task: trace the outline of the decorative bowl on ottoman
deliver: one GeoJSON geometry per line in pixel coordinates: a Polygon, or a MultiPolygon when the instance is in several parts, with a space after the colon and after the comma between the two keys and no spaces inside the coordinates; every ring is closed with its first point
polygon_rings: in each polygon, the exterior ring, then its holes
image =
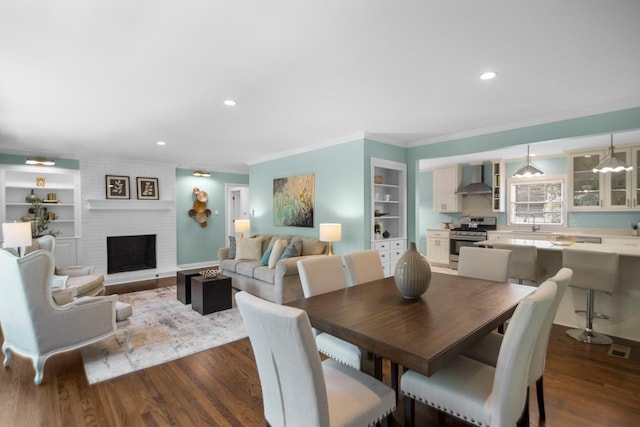
{"type": "Polygon", "coordinates": [[[200,275],[207,279],[216,278],[221,274],[220,270],[216,268],[212,268],[208,269],[205,269],[201,271],[200,270],[200,275]]]}

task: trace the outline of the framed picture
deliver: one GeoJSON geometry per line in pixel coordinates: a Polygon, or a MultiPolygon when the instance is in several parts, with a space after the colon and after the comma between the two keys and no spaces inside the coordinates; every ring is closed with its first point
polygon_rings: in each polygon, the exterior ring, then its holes
{"type": "Polygon", "coordinates": [[[315,174],[307,174],[273,179],[273,225],[278,226],[309,227],[313,227],[314,223],[315,181],[315,174]]]}
{"type": "Polygon", "coordinates": [[[106,199],[130,199],[130,185],[128,176],[120,176],[106,175],[106,199]]]}
{"type": "Polygon", "coordinates": [[[143,200],[158,200],[159,198],[158,178],[138,177],[136,178],[137,186],[137,198],[143,200]]]}
{"type": "Polygon", "coordinates": [[[39,187],[45,187],[45,182],[46,182],[44,177],[37,177],[36,180],[36,186],[39,187]]]}

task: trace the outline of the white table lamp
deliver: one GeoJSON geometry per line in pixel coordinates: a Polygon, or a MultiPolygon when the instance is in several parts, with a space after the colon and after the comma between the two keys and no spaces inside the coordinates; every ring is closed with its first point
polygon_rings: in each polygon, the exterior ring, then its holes
{"type": "Polygon", "coordinates": [[[3,247],[13,247],[18,249],[18,253],[21,258],[24,254],[25,248],[32,245],[31,222],[15,222],[13,223],[3,223],[2,228],[4,240],[3,247]]]}
{"type": "Polygon", "coordinates": [[[323,223],[319,225],[319,240],[328,242],[329,251],[327,255],[332,256],[332,242],[341,240],[341,224],[337,223],[323,223]]]}
{"type": "Polygon", "coordinates": [[[242,219],[236,219],[234,222],[234,231],[237,232],[241,233],[241,237],[244,237],[244,232],[248,232],[250,229],[250,220],[242,219]]]}

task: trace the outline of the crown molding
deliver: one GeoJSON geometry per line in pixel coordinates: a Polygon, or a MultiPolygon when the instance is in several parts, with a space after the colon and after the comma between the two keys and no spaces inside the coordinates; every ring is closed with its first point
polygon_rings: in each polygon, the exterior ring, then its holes
{"type": "Polygon", "coordinates": [[[624,110],[632,108],[640,107],[640,98],[630,98],[630,99],[602,105],[583,108],[560,113],[537,117],[537,118],[507,123],[465,131],[421,139],[411,142],[407,146],[409,148],[456,140],[499,132],[532,126],[595,115],[624,110]]]}

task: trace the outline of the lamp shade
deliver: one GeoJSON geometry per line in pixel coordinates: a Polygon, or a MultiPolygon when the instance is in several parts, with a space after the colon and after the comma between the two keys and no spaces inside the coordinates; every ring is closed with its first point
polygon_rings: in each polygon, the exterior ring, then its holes
{"type": "Polygon", "coordinates": [[[527,145],[527,154],[525,164],[518,169],[513,175],[514,178],[527,178],[541,176],[545,173],[531,162],[531,157],[529,151],[529,145],[527,145]]]}
{"type": "Polygon", "coordinates": [[[3,223],[2,227],[3,235],[3,247],[9,247],[18,248],[31,246],[32,242],[31,223],[27,222],[16,222],[14,223],[3,223]]]}
{"type": "Polygon", "coordinates": [[[613,139],[613,134],[611,134],[611,141],[608,154],[592,171],[595,173],[604,173],[617,172],[630,171],[634,168],[628,165],[624,162],[615,156],[614,152],[613,139]]]}
{"type": "Polygon", "coordinates": [[[319,240],[323,241],[332,242],[341,240],[341,224],[337,223],[323,223],[319,225],[319,240]]]}
{"type": "Polygon", "coordinates": [[[234,228],[235,232],[239,232],[241,233],[248,232],[250,229],[250,220],[238,219],[237,218],[234,222],[234,228]]]}

